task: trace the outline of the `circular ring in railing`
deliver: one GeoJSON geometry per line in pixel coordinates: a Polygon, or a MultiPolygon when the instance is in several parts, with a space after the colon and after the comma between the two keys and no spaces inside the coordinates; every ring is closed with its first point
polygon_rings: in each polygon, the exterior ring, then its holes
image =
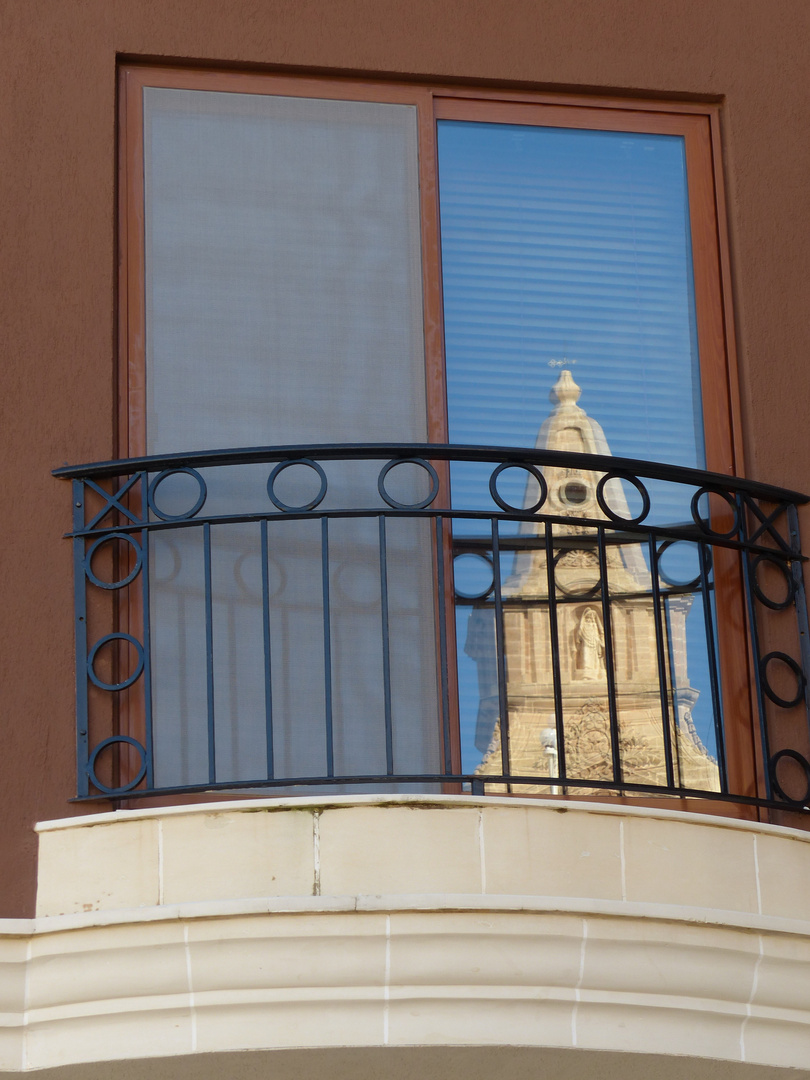
{"type": "Polygon", "coordinates": [[[810,801],[810,762],[800,753],[791,749],[784,749],[777,752],[769,759],[769,771],[772,785],[777,795],[786,802],[798,807],[806,807],[810,801]],[[801,799],[796,799],[788,795],[780,783],[777,776],[777,769],[779,762],[784,758],[788,758],[798,763],[804,772],[807,786],[805,793],[801,799]]]}
{"type": "MultiPolygon", "coordinates": [[[[674,588],[689,590],[696,590],[700,585],[701,580],[700,573],[693,579],[688,581],[681,581],[673,579],[665,570],[662,566],[662,558],[666,551],[678,544],[686,544],[690,542],[677,539],[669,539],[662,542],[657,549],[657,564],[659,577],[668,585],[674,588]]],[[[694,549],[698,559],[700,559],[700,550],[696,545],[694,549]]]]}
{"type": "Polygon", "coordinates": [[[207,497],[207,489],[204,479],[197,470],[187,467],[164,470],[153,479],[148,487],[147,498],[149,507],[158,518],[168,522],[186,520],[192,518],[202,509],[207,497]],[[191,476],[196,480],[199,487],[199,495],[191,509],[181,514],[174,515],[166,513],[157,507],[156,499],[157,491],[161,484],[170,477],[183,474],[191,476]]]}
{"type": "Polygon", "coordinates": [[[753,561],[750,568],[750,578],[752,590],[760,603],[773,610],[780,611],[789,607],[795,598],[796,592],[796,584],[785,564],[774,556],[766,554],[760,554],[753,561]],[[756,574],[758,567],[764,562],[776,566],[783,576],[787,587],[785,598],[780,601],[774,600],[763,592],[759,585],[756,574]]]}
{"type": "Polygon", "coordinates": [[[545,478],[540,470],[532,464],[517,462],[503,462],[492,472],[489,482],[489,491],[494,502],[498,505],[500,509],[508,513],[535,513],[543,506],[548,494],[548,488],[545,478]],[[533,505],[522,507],[514,506],[506,502],[499,494],[497,488],[497,480],[500,474],[511,467],[521,469],[528,473],[537,481],[539,488],[539,498],[533,505]]]}
{"type": "Polygon", "coordinates": [[[131,635],[123,633],[111,633],[98,640],[93,647],[88,657],[87,664],[87,670],[88,676],[95,686],[106,691],[115,692],[123,690],[134,684],[141,674],[144,667],[144,653],[142,645],[131,635]],[[94,662],[97,654],[102,647],[108,643],[117,640],[127,641],[135,648],[138,659],[135,669],[132,674],[122,681],[115,684],[106,683],[99,679],[94,670],[94,662]]]}
{"type": "Polygon", "coordinates": [[[105,590],[114,590],[125,587],[135,579],[142,568],[143,558],[143,552],[141,546],[129,535],[125,533],[112,533],[102,537],[95,541],[86,553],[84,562],[85,572],[89,581],[94,585],[105,590]],[[135,565],[128,575],[119,580],[111,582],[103,581],[92,571],[92,560],[99,547],[113,540],[121,540],[131,545],[135,553],[135,565]]]}
{"type": "Polygon", "coordinates": [[[599,577],[593,586],[587,589],[580,591],[573,589],[566,588],[559,580],[557,574],[557,565],[564,556],[568,554],[571,550],[580,550],[567,548],[566,549],[558,550],[553,559],[554,583],[557,590],[570,599],[581,600],[588,600],[593,598],[601,593],[602,585],[601,572],[599,577]]]}
{"type": "Polygon", "coordinates": [[[736,535],[739,529],[739,522],[738,509],[735,501],[729,493],[715,487],[703,486],[695,492],[691,500],[691,512],[693,520],[700,530],[709,537],[721,540],[730,539],[736,535]],[[704,495],[715,495],[723,499],[733,511],[733,526],[728,532],[717,532],[710,527],[707,520],[701,517],[698,505],[700,498],[704,495]]]}
{"type": "Polygon", "coordinates": [[[798,663],[787,654],[777,651],[773,651],[761,658],[759,662],[760,677],[764,693],[777,705],[785,709],[792,708],[800,703],[803,699],[806,682],[805,677],[798,663]],[[797,690],[793,699],[785,699],[779,696],[770,685],[767,675],[767,665],[774,660],[782,661],[793,673],[797,681],[797,690]]]}
{"type": "Polygon", "coordinates": [[[142,781],[146,773],[146,751],[142,744],[130,736],[113,736],[104,740],[95,747],[91,754],[86,767],[89,778],[94,786],[105,795],[116,795],[123,794],[132,790],[142,781]],[[114,788],[109,787],[99,780],[95,771],[95,766],[98,755],[109,746],[117,743],[124,743],[135,747],[141,757],[141,765],[134,779],[127,784],[114,788]]]}
{"type": "Polygon", "coordinates": [[[645,486],[633,474],[617,471],[613,471],[603,475],[597,483],[596,492],[597,503],[604,514],[613,522],[619,524],[629,524],[633,525],[641,523],[649,513],[651,505],[649,494],[645,486]],[[613,480],[625,481],[635,488],[642,500],[642,507],[640,513],[631,517],[624,517],[615,513],[609,506],[605,498],[604,491],[606,484],[613,480]]]}
{"type": "Polygon", "coordinates": [[[439,479],[435,469],[430,462],[418,457],[409,457],[407,458],[396,458],[386,463],[380,471],[378,479],[378,491],[383,500],[394,509],[405,510],[416,510],[423,509],[432,504],[439,492],[439,479]],[[389,472],[394,468],[403,464],[414,464],[424,469],[431,478],[431,488],[426,498],[411,504],[402,503],[395,499],[387,492],[384,481],[389,472]]]}
{"type": "Polygon", "coordinates": [[[281,462],[272,470],[267,483],[267,489],[269,497],[275,506],[284,512],[292,513],[309,511],[317,507],[323,500],[327,492],[327,479],[323,468],[314,460],[307,458],[298,458],[281,462]],[[276,480],[282,472],[294,465],[303,465],[315,471],[320,480],[320,488],[316,496],[307,503],[300,505],[293,505],[285,503],[275,494],[274,487],[276,480]]]}
{"type": "Polygon", "coordinates": [[[494,566],[492,556],[478,551],[459,551],[454,556],[453,562],[454,568],[454,593],[457,598],[464,601],[476,601],[485,599],[494,591],[494,566]],[[466,592],[458,588],[458,575],[455,569],[458,560],[466,557],[474,557],[487,565],[489,577],[489,583],[486,588],[475,593],[466,592]]]}

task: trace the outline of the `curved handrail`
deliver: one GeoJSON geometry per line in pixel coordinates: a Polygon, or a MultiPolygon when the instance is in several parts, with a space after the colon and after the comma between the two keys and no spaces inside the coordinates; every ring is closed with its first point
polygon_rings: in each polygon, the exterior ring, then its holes
{"type": "Polygon", "coordinates": [[[801,505],[810,502],[810,495],[740,477],[637,459],[530,448],[421,443],[331,443],[231,448],[146,456],[60,467],[52,471],[58,479],[103,478],[139,471],[156,472],[180,467],[200,468],[267,463],[305,457],[321,460],[368,460],[417,456],[430,460],[501,462],[556,467],[570,467],[593,472],[624,472],[649,479],[741,492],[766,501],[789,502],[801,505]]]}

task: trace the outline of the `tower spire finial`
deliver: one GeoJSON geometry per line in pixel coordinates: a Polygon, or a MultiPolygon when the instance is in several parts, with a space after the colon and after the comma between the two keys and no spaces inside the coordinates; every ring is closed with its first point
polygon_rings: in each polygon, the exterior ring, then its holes
{"type": "Polygon", "coordinates": [[[560,406],[575,405],[581,395],[581,390],[572,377],[570,370],[566,369],[561,372],[559,377],[552,389],[549,396],[552,403],[560,406]]]}

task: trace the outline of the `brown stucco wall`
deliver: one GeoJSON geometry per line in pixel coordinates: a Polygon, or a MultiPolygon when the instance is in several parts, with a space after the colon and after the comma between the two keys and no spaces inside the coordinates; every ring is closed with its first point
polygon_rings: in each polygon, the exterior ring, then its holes
{"type": "Polygon", "coordinates": [[[48,0],[6,0],[0,6],[0,105],[5,144],[0,161],[0,324],[3,344],[0,371],[3,551],[0,594],[0,722],[3,726],[0,787],[0,915],[25,915],[34,909],[34,821],[79,811],[68,803],[74,784],[71,548],[59,537],[69,526],[69,489],[49,476],[60,463],[105,459],[113,453],[113,360],[114,356],[116,55],[519,83],[545,88],[591,88],[630,94],[690,95],[723,102],[722,109],[747,472],[756,478],[810,491],[806,405],[810,384],[807,288],[810,266],[810,140],[806,137],[810,105],[807,52],[810,6],[803,0],[505,0],[48,0]]]}

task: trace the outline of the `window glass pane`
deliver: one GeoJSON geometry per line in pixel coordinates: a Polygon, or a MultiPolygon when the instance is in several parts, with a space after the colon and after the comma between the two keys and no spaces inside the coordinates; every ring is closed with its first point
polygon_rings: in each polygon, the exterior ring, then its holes
{"type": "MultiPolygon", "coordinates": [[[[549,408],[549,393],[562,367],[569,367],[582,390],[581,406],[602,426],[611,454],[703,468],[704,457],[684,149],[682,137],[440,120],[438,132],[449,425],[451,442],[533,446],[549,408]]],[[[454,491],[457,505],[464,497],[461,475],[454,491]]]]}
{"type": "MultiPolygon", "coordinates": [[[[440,120],[438,132],[449,427],[451,442],[537,447],[560,450],[599,453],[705,468],[684,141],[674,136],[440,120]]],[[[548,776],[556,752],[546,567],[541,528],[505,522],[501,569],[512,770],[548,776]],[[524,554],[510,554],[510,537],[524,545],[524,554]]],[[[648,555],[638,543],[624,542],[610,548],[607,586],[613,611],[617,701],[626,779],[665,784],[661,715],[656,699],[654,618],[648,555]]],[[[586,776],[574,750],[583,731],[608,745],[599,575],[593,529],[559,525],[554,571],[559,589],[559,652],[569,769],[586,776]]],[[[687,590],[670,599],[662,581],[672,735],[679,781],[709,787],[717,782],[703,599],[687,590]]],[[[462,749],[466,769],[497,773],[501,768],[492,598],[457,608],[462,749]]],[[[567,477],[565,469],[546,469],[550,514],[603,517],[593,502],[594,475],[567,477]]],[[[453,507],[481,509],[486,497],[489,468],[458,464],[452,471],[453,507]]],[[[677,484],[649,483],[655,511],[648,522],[669,523],[689,520],[688,496],[677,484]]],[[[530,505],[537,494],[522,470],[504,471],[497,490],[513,506],[530,505]]],[[[637,512],[638,494],[616,480],[606,493],[619,513],[637,512]]],[[[480,524],[455,522],[456,551],[474,543],[480,524]]],[[[597,756],[586,764],[592,779],[609,779],[612,765],[597,756]]]]}
{"type": "Polygon", "coordinates": [[[145,131],[148,453],[236,446],[339,441],[420,440],[426,429],[415,107],[408,106],[154,88],[145,89],[145,131]]]}
{"type": "MultiPolygon", "coordinates": [[[[425,441],[426,419],[416,109],[406,105],[150,88],[145,91],[147,446],[150,454],[211,448],[336,442],[425,441]]],[[[325,775],[327,690],[324,651],[324,556],[328,554],[331,704],[336,774],[386,772],[381,666],[380,552],[377,518],[332,521],[326,543],[319,522],[279,519],[267,527],[275,776],[325,775]]],[[[203,539],[198,528],[159,533],[151,543],[152,672],[159,784],[200,783],[208,778],[206,650],[203,539]]],[[[216,780],[259,779],[266,775],[267,748],[260,525],[254,522],[211,527],[211,560],[216,780]]],[[[431,549],[419,523],[405,522],[389,529],[388,564],[394,766],[399,771],[436,771],[437,733],[431,549]]],[[[207,470],[207,514],[274,513],[265,489],[271,466],[207,470]]],[[[376,462],[327,462],[328,492],[319,510],[382,506],[376,487],[376,462]]],[[[279,494],[291,506],[311,500],[312,470],[296,466],[279,479],[279,494]]],[[[173,494],[167,485],[161,493],[167,511],[173,494]]]]}

